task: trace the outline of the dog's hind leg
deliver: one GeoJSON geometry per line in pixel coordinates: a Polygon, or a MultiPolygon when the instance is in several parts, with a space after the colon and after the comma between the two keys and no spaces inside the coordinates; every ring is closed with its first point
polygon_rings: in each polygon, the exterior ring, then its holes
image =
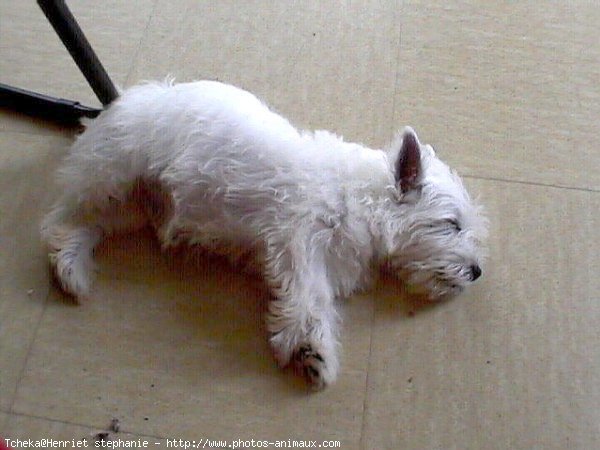
{"type": "Polygon", "coordinates": [[[51,233],[47,235],[47,241],[49,248],[49,259],[55,275],[63,290],[79,298],[88,295],[91,276],[93,269],[92,254],[94,248],[101,239],[102,233],[100,229],[88,227],[65,227],[63,228],[54,228],[51,233]]]}
{"type": "Polygon", "coordinates": [[[67,192],[56,202],[52,209],[43,219],[41,227],[41,234],[48,247],[50,264],[58,281],[63,289],[77,298],[85,297],[89,292],[91,280],[94,271],[93,256],[93,250],[105,234],[140,228],[147,222],[142,210],[133,201],[125,198],[121,200],[111,197],[101,199],[74,193],[67,192]]]}

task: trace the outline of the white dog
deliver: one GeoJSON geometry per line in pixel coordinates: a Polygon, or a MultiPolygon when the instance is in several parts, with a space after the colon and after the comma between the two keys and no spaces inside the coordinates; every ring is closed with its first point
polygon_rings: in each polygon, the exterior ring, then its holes
{"type": "Polygon", "coordinates": [[[486,222],[477,206],[472,203],[458,176],[436,157],[433,147],[421,144],[413,130],[407,127],[386,150],[373,150],[324,131],[299,131],[248,92],[219,82],[203,81],[188,84],[152,83],[130,88],[93,122],[75,143],[58,175],[64,192],[42,223],[42,236],[49,246],[51,263],[63,289],[76,296],[85,296],[89,290],[93,249],[104,235],[152,224],[165,248],[185,242],[237,256],[242,248],[254,252],[273,294],[267,321],[270,339],[278,363],[284,367],[293,360],[313,386],[322,387],[334,381],[338,371],[338,318],[333,299],[349,295],[368,280],[371,263],[384,264],[409,283],[421,287],[434,299],[457,293],[481,275],[482,245],[486,222]]]}

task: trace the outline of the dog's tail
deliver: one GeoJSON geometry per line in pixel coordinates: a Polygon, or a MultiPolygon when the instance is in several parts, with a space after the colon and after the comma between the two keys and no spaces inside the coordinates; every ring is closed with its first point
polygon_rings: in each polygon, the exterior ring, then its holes
{"type": "Polygon", "coordinates": [[[78,204],[77,199],[64,196],[45,217],[42,222],[41,229],[42,238],[48,246],[50,264],[57,279],[63,289],[78,298],[85,297],[88,293],[92,275],[94,271],[94,267],[92,258],[93,250],[102,237],[102,228],[95,226],[77,225],[71,221],[78,204]]]}

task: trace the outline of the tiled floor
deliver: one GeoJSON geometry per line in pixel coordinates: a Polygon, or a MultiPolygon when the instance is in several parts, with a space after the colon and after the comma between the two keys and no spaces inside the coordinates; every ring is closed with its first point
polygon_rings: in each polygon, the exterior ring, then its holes
{"type": "MultiPolygon", "coordinates": [[[[151,236],[112,239],[99,250],[100,274],[91,299],[76,307],[49,283],[45,255],[37,235],[38,220],[54,191],[51,174],[73,138],[71,131],[0,111],[0,435],[13,438],[82,439],[106,428],[113,417],[121,419],[120,439],[146,439],[166,446],[165,438],[341,440],[342,448],[388,449],[592,449],[600,440],[600,176],[600,10],[595,2],[479,2],[357,1],[339,2],[148,0],[88,2],[68,2],[115,82],[123,86],[172,74],[180,80],[208,78],[232,82],[253,91],[301,127],[333,129],[351,139],[378,147],[387,141],[394,130],[409,122],[463,175],[470,190],[480,196],[491,217],[490,260],[480,283],[456,300],[426,309],[402,297],[399,284],[383,278],[370,293],[355,296],[344,304],[343,367],[337,385],[313,395],[298,380],[274,367],[261,323],[267,294],[260,281],[238,275],[222,262],[185,254],[161,254],[151,236]]],[[[0,81],[96,105],[93,94],[33,2],[0,1],[0,81]]]]}

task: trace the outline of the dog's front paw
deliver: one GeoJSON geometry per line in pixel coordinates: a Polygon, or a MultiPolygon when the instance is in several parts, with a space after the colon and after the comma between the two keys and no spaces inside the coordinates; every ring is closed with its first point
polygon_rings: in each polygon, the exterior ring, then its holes
{"type": "Polygon", "coordinates": [[[308,343],[299,346],[294,353],[293,362],[297,371],[302,374],[307,381],[314,389],[319,390],[334,382],[337,374],[337,363],[334,357],[328,358],[325,352],[308,343]]]}
{"type": "Polygon", "coordinates": [[[336,346],[335,342],[329,342],[309,340],[301,340],[301,344],[293,344],[287,339],[285,339],[286,333],[284,331],[272,336],[270,340],[274,353],[276,359],[280,367],[292,365],[299,374],[304,376],[308,383],[316,390],[322,389],[336,380],[339,365],[336,352],[336,346]]]}

